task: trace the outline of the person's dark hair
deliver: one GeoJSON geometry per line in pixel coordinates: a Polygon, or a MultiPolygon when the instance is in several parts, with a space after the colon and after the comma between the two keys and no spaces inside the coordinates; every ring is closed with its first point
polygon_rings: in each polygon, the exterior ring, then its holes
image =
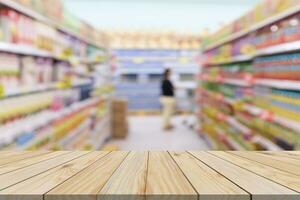
{"type": "Polygon", "coordinates": [[[163,76],[164,81],[166,78],[167,80],[170,73],[170,69],[165,69],[163,76]]]}

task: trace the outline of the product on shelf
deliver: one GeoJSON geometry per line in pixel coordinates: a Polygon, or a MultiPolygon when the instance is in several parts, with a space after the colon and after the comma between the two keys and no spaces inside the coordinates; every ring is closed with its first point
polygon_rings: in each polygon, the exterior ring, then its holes
{"type": "Polygon", "coordinates": [[[79,38],[63,32],[59,30],[54,27],[29,17],[12,9],[4,7],[0,9],[0,21],[1,41],[8,43],[13,43],[27,47],[32,47],[31,51],[35,49],[34,48],[43,50],[52,53],[54,57],[62,59],[68,59],[74,56],[81,58],[85,58],[90,55],[94,55],[95,51],[99,51],[99,47],[92,47],[96,49],[93,53],[88,51],[88,44],[79,38]]]}
{"type": "Polygon", "coordinates": [[[237,122],[248,128],[254,135],[255,144],[260,143],[258,149],[271,150],[277,149],[292,150],[300,150],[300,124],[300,100],[299,63],[300,59],[299,36],[300,20],[299,1],[293,0],[274,0],[263,2],[248,14],[227,26],[211,37],[208,46],[204,51],[204,69],[199,77],[201,81],[199,87],[200,101],[205,103],[200,110],[205,110],[200,119],[204,122],[202,130],[213,138],[216,147],[232,149],[233,143],[237,142],[236,138],[229,139],[230,130],[226,127],[220,127],[219,132],[209,127],[214,122],[210,113],[214,111],[221,113],[222,118],[230,117],[237,122]]]}
{"type": "MultiPolygon", "coordinates": [[[[205,39],[205,45],[208,46],[215,43],[220,41],[238,32],[246,31],[257,24],[269,19],[288,10],[300,5],[298,0],[265,0],[254,8],[254,9],[242,17],[236,20],[232,23],[224,27],[220,30],[214,34],[205,39]]],[[[291,24],[284,23],[280,25],[288,32],[294,32],[293,28],[289,28],[297,23],[292,22],[291,24]]],[[[279,39],[280,40],[277,33],[272,34],[275,40],[279,39]]],[[[274,32],[276,32],[278,28],[273,28],[274,32]]],[[[269,26],[266,31],[269,32],[269,26]]]]}
{"type": "Polygon", "coordinates": [[[105,73],[96,73],[101,62],[101,68],[105,69],[109,68],[106,62],[106,50],[98,46],[103,34],[93,27],[70,15],[64,10],[60,0],[43,1],[21,0],[16,0],[17,4],[10,0],[1,2],[0,15],[0,118],[0,149],[28,150],[41,149],[82,149],[87,146],[99,149],[108,136],[106,128],[110,121],[108,113],[110,100],[104,96],[111,93],[113,89],[102,89],[101,92],[96,92],[96,88],[105,88],[111,84],[108,80],[111,74],[105,73]],[[92,144],[91,138],[100,138],[103,143],[92,144]],[[100,61],[95,60],[100,54],[104,59],[100,61]]]}
{"type": "Polygon", "coordinates": [[[14,87],[18,86],[20,77],[21,71],[19,63],[19,60],[17,55],[4,53],[0,53],[0,84],[4,89],[8,87],[14,87]]]}
{"type": "Polygon", "coordinates": [[[159,110],[161,105],[159,101],[160,91],[160,83],[164,69],[169,68],[172,70],[173,77],[172,77],[174,84],[180,88],[177,93],[178,108],[184,111],[189,111],[191,110],[186,104],[192,100],[192,95],[188,95],[190,90],[195,89],[194,76],[198,70],[197,58],[199,53],[197,49],[164,49],[162,47],[155,49],[148,49],[144,48],[132,49],[114,49],[113,52],[116,57],[114,59],[117,68],[116,72],[117,76],[116,93],[117,96],[127,98],[128,100],[128,107],[130,111],[138,111],[155,112],[159,110]]]}
{"type": "Polygon", "coordinates": [[[300,60],[300,52],[295,52],[297,53],[282,54],[264,57],[259,58],[255,59],[254,66],[254,75],[256,78],[267,79],[294,80],[300,80],[300,66],[299,68],[300,60]]]}
{"type": "MultiPolygon", "coordinates": [[[[252,149],[262,149],[267,150],[276,147],[287,150],[292,150],[299,149],[300,131],[295,124],[299,123],[300,117],[298,110],[300,103],[298,102],[299,96],[298,91],[287,89],[279,89],[262,86],[256,84],[256,80],[268,79],[289,80],[293,80],[297,79],[293,73],[297,74],[293,67],[298,63],[298,53],[285,54],[255,58],[253,64],[241,62],[212,67],[208,67],[204,68],[202,76],[203,84],[202,82],[200,92],[203,114],[215,117],[208,113],[217,108],[222,113],[216,120],[222,119],[222,116],[231,116],[240,123],[247,127],[256,135],[258,135],[268,141],[271,146],[257,145],[252,149]],[[243,79],[245,73],[253,74],[254,78],[250,86],[234,85],[223,80],[230,79],[243,79]],[[290,124],[280,120],[287,120],[290,124]],[[257,106],[257,108],[253,108],[250,106],[257,106]],[[206,106],[207,103],[212,106],[206,106]],[[291,59],[286,59],[287,56],[291,59]],[[273,147],[272,144],[277,145],[273,147]]],[[[237,138],[229,137],[230,130],[224,126],[219,128],[222,132],[221,136],[226,137],[226,142],[239,142],[237,138]]],[[[222,141],[216,135],[212,135],[213,139],[217,140],[216,144],[222,141]]],[[[211,136],[212,130],[208,128],[209,133],[211,136]]],[[[227,145],[228,150],[233,147],[227,145]]],[[[224,150],[225,146],[218,146],[224,150]]],[[[226,123],[229,127],[233,125],[226,123]]],[[[205,128],[208,124],[203,124],[205,128]]],[[[265,144],[265,141],[261,141],[265,144]]],[[[212,123],[213,121],[207,122],[212,123]]]]}
{"type": "MultiPolygon", "coordinates": [[[[36,103],[31,98],[27,97],[24,107],[15,107],[18,102],[14,101],[6,101],[2,102],[2,105],[8,108],[0,113],[1,119],[2,119],[0,128],[1,132],[0,139],[0,148],[13,149],[51,149],[60,146],[61,149],[73,149],[69,145],[73,140],[78,139],[76,136],[81,134],[81,130],[85,129],[89,131],[88,137],[95,137],[95,135],[101,134],[101,130],[97,127],[97,133],[91,133],[96,130],[95,128],[95,124],[99,123],[104,119],[100,116],[104,116],[103,110],[108,109],[104,103],[105,99],[97,98],[86,100],[81,102],[67,103],[69,101],[61,96],[61,100],[67,100],[60,108],[53,107],[54,101],[59,101],[52,96],[52,100],[46,93],[43,98],[39,97],[36,103]],[[10,113],[9,108],[16,109],[19,111],[14,111],[15,115],[6,115],[10,113]],[[27,115],[21,115],[21,112],[27,112],[27,115]],[[37,108],[43,110],[38,112],[37,108]],[[11,120],[6,120],[9,116],[11,120]],[[97,113],[97,117],[95,117],[95,113],[97,113]],[[32,105],[29,106],[30,101],[32,105]]],[[[52,91],[50,95],[55,95],[52,91]]],[[[59,92],[62,95],[66,95],[64,94],[59,92]]],[[[72,93],[69,94],[73,96],[72,93]]],[[[86,141],[87,143],[91,141],[86,141]]]]}

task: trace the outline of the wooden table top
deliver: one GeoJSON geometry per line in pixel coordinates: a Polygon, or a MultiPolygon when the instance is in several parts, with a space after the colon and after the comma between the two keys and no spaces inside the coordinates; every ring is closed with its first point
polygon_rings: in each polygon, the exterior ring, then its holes
{"type": "Polygon", "coordinates": [[[300,200],[300,152],[204,152],[200,151],[182,152],[130,152],[118,151],[112,152],[96,151],[92,152],[66,151],[46,152],[37,151],[33,152],[0,152],[0,200],[112,200],[186,200],[232,200],[248,200],[252,199],[263,200],[300,200]]]}

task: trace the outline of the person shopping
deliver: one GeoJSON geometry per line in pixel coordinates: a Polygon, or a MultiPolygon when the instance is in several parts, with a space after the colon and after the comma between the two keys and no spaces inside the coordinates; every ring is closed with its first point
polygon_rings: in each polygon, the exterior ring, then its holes
{"type": "Polygon", "coordinates": [[[170,82],[171,71],[170,69],[166,69],[163,75],[163,78],[161,86],[161,96],[160,101],[162,105],[163,109],[162,115],[163,119],[163,129],[165,130],[169,130],[174,128],[172,124],[171,123],[171,118],[173,114],[175,107],[174,88],[174,87],[171,81],[170,82]]]}

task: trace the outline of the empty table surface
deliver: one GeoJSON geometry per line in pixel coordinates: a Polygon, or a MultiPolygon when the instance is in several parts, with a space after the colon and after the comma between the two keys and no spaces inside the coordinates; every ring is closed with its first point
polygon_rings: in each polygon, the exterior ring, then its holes
{"type": "Polygon", "coordinates": [[[116,151],[112,152],[98,151],[63,151],[49,152],[45,151],[25,152],[14,152],[2,151],[0,155],[0,200],[97,200],[101,199],[114,200],[147,200],[195,200],[199,199],[210,200],[248,200],[252,199],[263,200],[290,200],[300,200],[300,152],[231,152],[211,151],[165,152],[134,152],[116,151]]]}

